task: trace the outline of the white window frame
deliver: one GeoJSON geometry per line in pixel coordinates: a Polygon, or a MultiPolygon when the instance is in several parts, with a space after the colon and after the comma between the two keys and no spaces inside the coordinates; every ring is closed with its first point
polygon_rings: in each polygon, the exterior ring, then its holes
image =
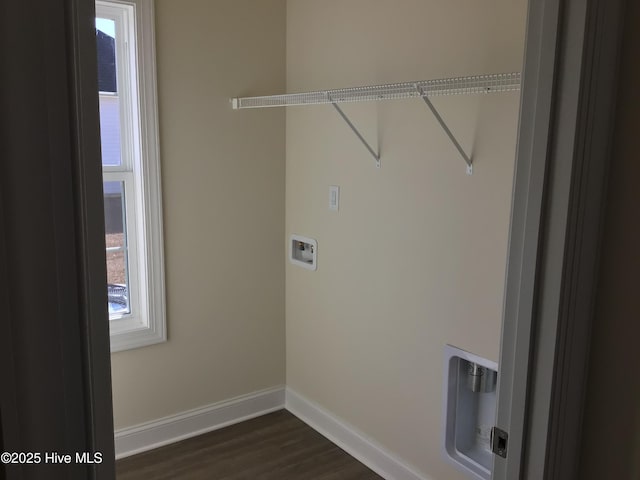
{"type": "Polygon", "coordinates": [[[166,323],[160,159],[159,155],[153,0],[96,0],[96,17],[116,20],[116,70],[120,110],[121,166],[103,166],[103,181],[123,181],[125,186],[125,224],[127,245],[128,293],[131,313],[123,315],[110,315],[111,352],[115,352],[155,344],[166,341],[166,323]]]}

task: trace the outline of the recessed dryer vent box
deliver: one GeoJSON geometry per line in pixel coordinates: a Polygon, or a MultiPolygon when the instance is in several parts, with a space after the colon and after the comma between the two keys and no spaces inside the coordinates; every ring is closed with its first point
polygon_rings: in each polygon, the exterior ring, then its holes
{"type": "Polygon", "coordinates": [[[289,260],[294,264],[310,270],[317,270],[317,240],[294,234],[290,236],[289,255],[289,260]]]}
{"type": "Polygon", "coordinates": [[[496,363],[450,345],[446,345],[444,359],[443,412],[442,434],[444,455],[453,464],[474,479],[488,480],[492,477],[493,457],[491,446],[491,431],[495,424],[497,372],[498,368],[496,363]]]}

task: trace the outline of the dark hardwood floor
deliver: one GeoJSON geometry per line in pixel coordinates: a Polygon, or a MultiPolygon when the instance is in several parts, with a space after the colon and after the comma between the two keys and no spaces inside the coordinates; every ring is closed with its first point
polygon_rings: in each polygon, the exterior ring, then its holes
{"type": "Polygon", "coordinates": [[[374,480],[382,478],[288,412],[283,410],[209,433],[117,461],[117,480],[184,480],[188,479],[221,480],[259,479],[264,480],[374,480]]]}

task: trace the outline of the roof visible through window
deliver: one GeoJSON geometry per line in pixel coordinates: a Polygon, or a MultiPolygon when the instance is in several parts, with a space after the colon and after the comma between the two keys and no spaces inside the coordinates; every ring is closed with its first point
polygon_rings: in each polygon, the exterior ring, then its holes
{"type": "Polygon", "coordinates": [[[115,21],[103,18],[96,18],[96,36],[98,64],[98,79],[99,91],[117,93],[116,67],[115,38],[115,21]]]}

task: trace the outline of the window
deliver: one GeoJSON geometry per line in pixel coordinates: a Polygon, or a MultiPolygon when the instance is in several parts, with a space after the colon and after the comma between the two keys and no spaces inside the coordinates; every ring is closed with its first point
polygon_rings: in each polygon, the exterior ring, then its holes
{"type": "Polygon", "coordinates": [[[112,352],[161,342],[166,340],[160,171],[157,136],[157,118],[152,0],[100,1],[96,2],[96,30],[101,138],[107,262],[107,285],[112,352]]]}

